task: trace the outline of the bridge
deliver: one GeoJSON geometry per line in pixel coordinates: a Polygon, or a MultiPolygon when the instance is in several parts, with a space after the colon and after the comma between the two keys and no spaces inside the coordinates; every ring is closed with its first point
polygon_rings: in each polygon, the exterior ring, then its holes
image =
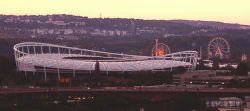
{"type": "Polygon", "coordinates": [[[5,94],[3,95],[10,94],[17,94],[44,93],[80,93],[85,94],[83,93],[90,94],[101,93],[105,94],[112,93],[131,93],[129,94],[136,93],[149,93],[153,94],[153,93],[157,94],[160,93],[169,94],[173,93],[184,94],[182,93],[189,94],[216,94],[214,95],[222,94],[226,94],[245,95],[250,95],[250,88],[202,88],[182,87],[146,87],[140,86],[142,87],[105,87],[99,88],[79,87],[63,88],[57,87],[31,87],[16,87],[4,88],[0,88],[0,95],[5,94]]]}

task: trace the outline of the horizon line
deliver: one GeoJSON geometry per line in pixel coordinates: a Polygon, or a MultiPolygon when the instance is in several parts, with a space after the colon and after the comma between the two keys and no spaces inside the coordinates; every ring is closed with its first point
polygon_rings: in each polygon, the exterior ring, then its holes
{"type": "Polygon", "coordinates": [[[162,21],[160,20],[164,21],[177,20],[182,20],[193,21],[197,21],[212,22],[218,22],[228,24],[243,25],[250,26],[250,24],[245,24],[234,22],[235,23],[231,22],[226,22],[218,20],[210,20],[194,19],[179,19],[181,18],[173,19],[164,19],[148,18],[149,19],[145,18],[137,18],[121,17],[94,17],[82,15],[71,14],[61,13],[63,14],[57,13],[59,14],[0,14],[2,16],[42,16],[57,15],[64,15],[77,16],[91,18],[103,18],[101,19],[109,18],[113,19],[117,18],[124,19],[130,19],[145,20],[155,20],[162,21]]]}

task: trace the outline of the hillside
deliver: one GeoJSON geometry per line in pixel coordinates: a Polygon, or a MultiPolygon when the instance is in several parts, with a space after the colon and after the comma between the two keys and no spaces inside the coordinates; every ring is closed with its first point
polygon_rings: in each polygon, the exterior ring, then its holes
{"type": "Polygon", "coordinates": [[[210,27],[220,29],[250,29],[250,26],[248,25],[234,24],[230,23],[226,23],[214,21],[208,21],[192,20],[169,20],[169,21],[177,23],[181,23],[186,24],[193,26],[200,27],[210,27]]]}

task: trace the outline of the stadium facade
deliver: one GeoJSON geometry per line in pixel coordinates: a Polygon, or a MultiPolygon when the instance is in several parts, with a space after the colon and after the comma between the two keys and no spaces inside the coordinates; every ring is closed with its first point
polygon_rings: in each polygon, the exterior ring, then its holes
{"type": "Polygon", "coordinates": [[[133,55],[114,53],[99,51],[70,47],[45,43],[31,42],[25,42],[14,45],[14,54],[18,72],[23,72],[26,74],[27,72],[38,73],[42,73],[44,76],[44,80],[46,80],[48,74],[53,73],[57,74],[58,79],[60,79],[60,74],[63,73],[71,74],[74,78],[75,75],[80,73],[85,74],[90,74],[95,72],[99,72],[101,74],[109,74],[113,72],[127,72],[150,71],[170,71],[175,68],[180,67],[184,67],[189,70],[193,70],[196,66],[197,58],[197,51],[185,51],[167,54],[162,56],[147,56],[133,55]]]}

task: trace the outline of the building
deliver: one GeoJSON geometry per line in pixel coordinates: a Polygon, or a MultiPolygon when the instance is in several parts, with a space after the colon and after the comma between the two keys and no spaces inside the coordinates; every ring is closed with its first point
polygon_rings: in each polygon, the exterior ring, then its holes
{"type": "Polygon", "coordinates": [[[73,78],[77,75],[91,74],[96,72],[107,75],[115,72],[124,73],[136,72],[145,71],[168,71],[178,67],[183,67],[191,70],[195,68],[197,60],[197,51],[185,51],[174,53],[169,54],[161,56],[144,56],[113,53],[84,49],[77,48],[73,47],[69,47],[45,43],[27,42],[22,43],[14,45],[14,51],[17,68],[18,72],[24,72],[24,76],[28,73],[38,74],[42,75],[46,82],[49,74],[53,75],[55,79],[60,80],[62,74],[73,78]]]}
{"type": "MultiPolygon", "coordinates": [[[[235,76],[228,74],[231,72],[227,70],[217,70],[219,71],[213,70],[195,70],[197,71],[189,72],[182,74],[174,75],[173,79],[173,83],[179,85],[183,84],[190,85],[198,85],[206,86],[216,85],[214,86],[223,85],[221,86],[231,83],[235,78],[235,76]]],[[[250,76],[239,76],[238,75],[237,80],[245,80],[250,78],[250,76]]]]}
{"type": "Polygon", "coordinates": [[[206,106],[212,108],[218,108],[219,111],[241,111],[240,109],[244,110],[243,109],[243,100],[241,98],[235,97],[224,97],[220,98],[211,100],[207,100],[206,102],[206,106]]]}

